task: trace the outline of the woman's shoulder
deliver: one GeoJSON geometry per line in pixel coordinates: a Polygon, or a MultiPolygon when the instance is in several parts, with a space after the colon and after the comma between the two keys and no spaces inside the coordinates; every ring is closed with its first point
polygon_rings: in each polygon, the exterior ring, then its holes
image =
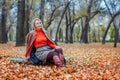
{"type": "Polygon", "coordinates": [[[43,30],[44,32],[48,34],[50,32],[44,29],[43,30]]]}
{"type": "Polygon", "coordinates": [[[28,32],[27,37],[28,35],[32,35],[36,34],[35,30],[30,30],[32,31],[28,32]]]}
{"type": "Polygon", "coordinates": [[[31,34],[36,32],[34,31],[36,30],[32,30],[28,33],[32,33],[31,34]]]}
{"type": "Polygon", "coordinates": [[[35,34],[36,33],[35,30],[31,30],[28,34],[35,34]]]}

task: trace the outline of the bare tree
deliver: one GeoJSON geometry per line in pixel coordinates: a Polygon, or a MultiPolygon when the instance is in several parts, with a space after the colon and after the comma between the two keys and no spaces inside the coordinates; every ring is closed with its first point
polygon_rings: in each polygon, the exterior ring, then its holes
{"type": "Polygon", "coordinates": [[[61,5],[59,6],[56,7],[56,5],[52,11],[52,14],[51,12],[49,19],[46,21],[45,26],[46,31],[48,28],[54,20],[55,19],[55,15],[54,17],[56,10],[57,12],[58,7],[59,9],[61,5]]]}
{"type": "Polygon", "coordinates": [[[45,7],[45,11],[46,15],[45,13],[46,17],[45,15],[44,17],[46,21],[45,20],[44,24],[46,31],[50,26],[52,23],[52,22],[56,21],[54,20],[60,16],[60,11],[61,13],[60,7],[61,9],[63,5],[61,1],[62,0],[56,0],[58,1],[54,0],[47,0],[46,3],[46,4],[49,3],[49,7],[45,7]],[[49,8],[47,11],[46,8],[49,8]]]}
{"type": "Polygon", "coordinates": [[[92,10],[93,8],[91,7],[95,7],[95,2],[96,4],[100,3],[96,0],[89,0],[89,3],[87,7],[87,14],[88,14],[85,18],[85,25],[82,32],[80,42],[83,43],[88,43],[88,35],[89,23],[92,18],[95,18],[93,17],[99,13],[99,6],[98,9],[96,9],[93,13],[92,10]]]}
{"type": "Polygon", "coordinates": [[[119,29],[115,24],[115,20],[113,20],[117,17],[116,16],[120,15],[120,11],[116,12],[118,11],[113,11],[116,10],[117,6],[116,8],[114,0],[110,1],[110,3],[108,7],[106,0],[104,0],[104,2],[106,6],[111,17],[111,19],[108,25],[104,35],[103,37],[102,44],[105,44],[105,39],[111,24],[113,22],[114,27],[115,31],[115,35],[114,40],[115,38],[114,43],[114,47],[117,47],[118,37],[119,33],[119,29]],[[113,9],[111,13],[111,11],[109,7],[110,6],[113,6],[111,8],[113,9]],[[114,13],[115,12],[117,13],[114,13]]]}
{"type": "Polygon", "coordinates": [[[69,6],[70,2],[68,2],[67,5],[66,5],[61,17],[60,21],[57,28],[55,39],[55,43],[57,44],[57,40],[58,40],[57,36],[59,31],[60,25],[65,13],[68,6],[69,6]]]}
{"type": "Polygon", "coordinates": [[[66,22],[66,34],[65,43],[73,43],[73,36],[75,24],[80,20],[81,16],[74,17],[78,14],[75,14],[75,5],[74,1],[70,3],[72,4],[68,6],[65,16],[66,22]]]}

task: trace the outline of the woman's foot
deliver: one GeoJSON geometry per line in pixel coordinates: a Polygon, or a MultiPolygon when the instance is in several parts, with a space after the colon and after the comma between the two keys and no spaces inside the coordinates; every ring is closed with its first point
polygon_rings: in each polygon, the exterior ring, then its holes
{"type": "Polygon", "coordinates": [[[53,59],[54,63],[57,67],[58,68],[64,67],[63,66],[63,64],[59,57],[60,56],[55,55],[54,57],[53,55],[53,59]]]}

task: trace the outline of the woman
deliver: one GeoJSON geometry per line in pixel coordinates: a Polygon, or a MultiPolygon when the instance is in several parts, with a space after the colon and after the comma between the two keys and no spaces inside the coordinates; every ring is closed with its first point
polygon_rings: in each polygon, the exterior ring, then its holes
{"type": "Polygon", "coordinates": [[[41,21],[39,18],[35,18],[33,21],[32,25],[33,24],[32,28],[33,26],[34,30],[33,30],[27,34],[26,39],[26,53],[25,58],[26,56],[25,61],[27,62],[31,61],[36,64],[44,64],[48,62],[53,61],[55,65],[59,68],[64,66],[65,64],[65,58],[64,60],[62,49],[58,46],[56,46],[56,45],[52,40],[49,35],[44,29],[41,21]]]}

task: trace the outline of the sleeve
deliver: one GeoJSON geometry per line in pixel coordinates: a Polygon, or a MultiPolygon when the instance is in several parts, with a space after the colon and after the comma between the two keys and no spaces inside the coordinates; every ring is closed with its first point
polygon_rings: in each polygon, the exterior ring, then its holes
{"type": "Polygon", "coordinates": [[[30,34],[29,32],[26,36],[26,44],[28,44],[28,41],[30,37],[29,34],[30,34]]]}
{"type": "Polygon", "coordinates": [[[30,47],[30,38],[31,38],[31,36],[29,32],[26,37],[26,55],[24,56],[29,57],[33,47],[33,45],[30,47]],[[30,48],[29,47],[30,47],[30,48]]]}
{"type": "Polygon", "coordinates": [[[48,40],[48,45],[53,48],[57,47],[56,46],[55,44],[48,39],[47,42],[48,40]]]}
{"type": "Polygon", "coordinates": [[[26,57],[29,57],[33,47],[33,44],[28,51],[26,57]]]}
{"type": "Polygon", "coordinates": [[[47,44],[52,48],[56,48],[56,45],[51,38],[48,32],[46,31],[45,33],[47,37],[47,44]]]}

